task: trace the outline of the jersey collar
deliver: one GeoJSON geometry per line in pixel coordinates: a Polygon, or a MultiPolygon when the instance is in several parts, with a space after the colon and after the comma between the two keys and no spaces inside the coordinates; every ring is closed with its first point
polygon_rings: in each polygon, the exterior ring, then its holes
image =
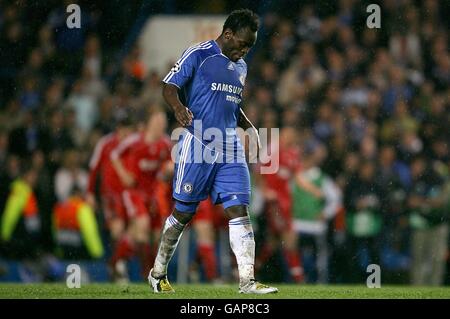
{"type": "Polygon", "coordinates": [[[216,41],[217,40],[212,40],[216,48],[216,49],[220,55],[221,55],[227,59],[232,62],[226,55],[222,53],[222,51],[220,47],[216,41]]]}

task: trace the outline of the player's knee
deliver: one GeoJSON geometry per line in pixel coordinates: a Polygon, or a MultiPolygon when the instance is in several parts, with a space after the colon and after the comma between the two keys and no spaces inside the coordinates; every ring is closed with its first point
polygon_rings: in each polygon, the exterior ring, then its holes
{"type": "Polygon", "coordinates": [[[223,202],[223,206],[227,215],[230,219],[248,216],[249,194],[233,194],[233,195],[222,197],[221,198],[223,202]]]}
{"type": "Polygon", "coordinates": [[[282,237],[285,244],[285,248],[291,250],[297,249],[296,248],[298,240],[298,237],[295,231],[291,230],[287,230],[283,235],[282,237]]]}
{"type": "Polygon", "coordinates": [[[213,244],[214,242],[214,227],[212,223],[211,222],[201,221],[196,221],[193,226],[196,232],[198,242],[201,243],[209,244],[213,244]]]}
{"type": "Polygon", "coordinates": [[[225,209],[226,215],[227,215],[229,219],[231,219],[248,216],[248,206],[246,205],[234,205],[236,206],[231,206],[225,209]]]}
{"type": "Polygon", "coordinates": [[[138,243],[146,243],[148,240],[148,232],[145,230],[140,230],[136,232],[133,237],[134,241],[138,243]]]}
{"type": "MultiPolygon", "coordinates": [[[[175,208],[172,214],[181,224],[185,225],[190,222],[191,219],[193,218],[194,214],[193,212],[185,212],[179,211],[177,210],[179,209],[175,208]]],[[[195,210],[194,211],[195,213],[195,210]]]]}
{"type": "Polygon", "coordinates": [[[150,221],[148,217],[149,216],[142,216],[136,219],[136,232],[140,235],[146,235],[148,232],[150,221]]]}
{"type": "Polygon", "coordinates": [[[110,230],[111,236],[114,240],[118,240],[121,237],[125,230],[125,224],[122,220],[118,219],[116,219],[112,221],[110,225],[110,230]]]}
{"type": "Polygon", "coordinates": [[[283,246],[284,246],[283,248],[288,251],[296,251],[296,243],[294,241],[290,240],[283,242],[283,246]]]}

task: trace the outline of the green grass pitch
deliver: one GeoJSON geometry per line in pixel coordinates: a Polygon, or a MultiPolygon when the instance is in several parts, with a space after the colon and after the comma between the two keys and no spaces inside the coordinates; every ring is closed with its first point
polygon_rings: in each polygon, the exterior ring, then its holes
{"type": "Polygon", "coordinates": [[[450,299],[450,287],[423,287],[389,286],[370,289],[364,286],[336,285],[275,285],[281,291],[277,294],[259,296],[251,295],[240,295],[237,291],[237,285],[180,284],[174,284],[175,293],[160,295],[151,293],[148,284],[131,284],[124,286],[113,284],[82,284],[80,288],[68,289],[64,283],[52,284],[20,284],[0,283],[0,299],[11,298],[44,299],[62,298],[77,299],[152,299],[156,298],[179,299],[190,299],[194,298],[205,299],[227,299],[252,298],[267,299],[272,298],[291,299],[406,299],[439,298],[450,299]]]}

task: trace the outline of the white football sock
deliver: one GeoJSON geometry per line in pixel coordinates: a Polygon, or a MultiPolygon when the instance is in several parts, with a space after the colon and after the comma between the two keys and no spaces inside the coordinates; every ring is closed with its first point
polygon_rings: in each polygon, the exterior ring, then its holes
{"type": "Polygon", "coordinates": [[[229,221],[229,229],[230,243],[232,250],[236,257],[238,267],[240,283],[242,285],[249,282],[249,281],[254,278],[255,244],[253,231],[249,216],[234,218],[229,221]]]}
{"type": "Polygon", "coordinates": [[[167,274],[167,268],[170,261],[178,244],[180,238],[184,229],[185,225],[180,223],[172,214],[166,219],[162,234],[157,255],[155,259],[152,275],[157,278],[163,276],[167,274]]]}

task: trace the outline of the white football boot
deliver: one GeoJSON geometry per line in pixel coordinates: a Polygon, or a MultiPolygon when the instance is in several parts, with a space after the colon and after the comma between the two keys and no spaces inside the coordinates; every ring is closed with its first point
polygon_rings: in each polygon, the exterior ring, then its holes
{"type": "Polygon", "coordinates": [[[152,268],[149,273],[148,277],[148,281],[152,288],[154,293],[173,293],[175,292],[167,278],[167,275],[161,278],[156,278],[152,276],[152,274],[153,268],[152,268]]]}
{"type": "Polygon", "coordinates": [[[253,279],[248,282],[248,283],[243,285],[239,287],[239,293],[248,294],[265,294],[276,293],[278,292],[278,288],[268,286],[257,281],[253,279]]]}

